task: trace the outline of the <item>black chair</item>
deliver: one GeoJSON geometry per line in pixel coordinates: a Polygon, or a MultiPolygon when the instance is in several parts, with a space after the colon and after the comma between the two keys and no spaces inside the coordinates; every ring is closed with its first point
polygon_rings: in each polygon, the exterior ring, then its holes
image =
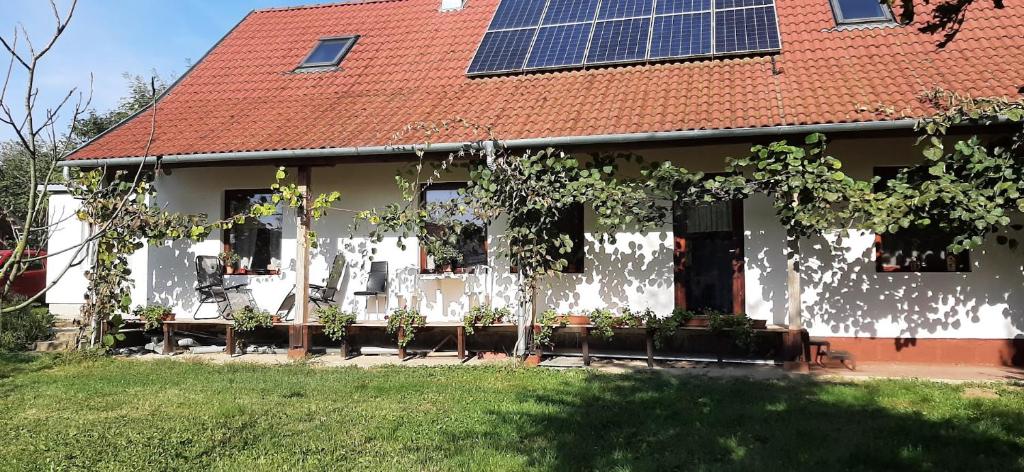
{"type": "MultiPolygon", "coordinates": [[[[310,284],[310,301],[318,307],[324,304],[330,305],[336,303],[334,299],[338,291],[338,286],[342,277],[345,264],[345,258],[341,255],[337,255],[334,260],[327,278],[324,285],[320,285],[310,284]]],[[[385,264],[385,279],[387,269],[385,264]]]]}
{"type": "Polygon", "coordinates": [[[240,284],[229,286],[225,286],[223,274],[224,268],[222,261],[216,256],[196,256],[197,284],[195,289],[199,296],[199,305],[192,318],[199,319],[197,315],[203,304],[216,303],[218,307],[217,316],[208,319],[220,318],[231,319],[234,312],[247,306],[255,306],[255,302],[246,284],[240,284]]]}
{"type": "Polygon", "coordinates": [[[375,304],[379,313],[379,295],[385,295],[385,313],[388,308],[387,286],[388,284],[388,263],[385,261],[371,262],[371,264],[366,291],[356,291],[353,295],[360,296],[373,296],[375,299],[375,304]]]}

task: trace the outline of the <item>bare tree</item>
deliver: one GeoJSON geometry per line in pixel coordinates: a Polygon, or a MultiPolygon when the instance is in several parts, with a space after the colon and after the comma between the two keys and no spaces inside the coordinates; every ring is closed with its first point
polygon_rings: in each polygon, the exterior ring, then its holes
{"type": "MultiPolygon", "coordinates": [[[[53,253],[41,254],[29,251],[31,242],[44,248],[54,229],[77,215],[58,215],[52,219],[47,213],[47,205],[50,195],[50,187],[61,175],[57,167],[74,149],[75,141],[68,138],[74,135],[81,118],[91,102],[91,77],[89,90],[85,91],[75,88],[66,91],[54,105],[43,108],[38,101],[40,93],[36,80],[44,60],[70,24],[77,6],[77,0],[72,0],[65,12],[61,12],[54,0],[49,0],[54,22],[54,30],[41,48],[33,43],[23,25],[19,24],[10,37],[0,35],[0,44],[7,55],[7,68],[0,93],[0,122],[13,132],[18,151],[28,162],[26,176],[21,185],[26,186],[27,205],[18,219],[20,225],[14,232],[12,254],[0,267],[0,314],[19,310],[38,300],[48,291],[73,267],[85,263],[91,246],[106,229],[102,223],[92,229],[84,240],[53,253]],[[9,294],[13,281],[23,274],[31,263],[63,254],[69,256],[66,263],[48,269],[56,273],[45,287],[25,300],[3,306],[3,301],[9,294]],[[23,81],[21,93],[16,95],[12,85],[16,77],[23,81]],[[61,117],[69,118],[66,127],[61,125],[61,117]]],[[[156,117],[156,90],[151,95],[152,119],[150,137],[146,144],[144,155],[148,155],[155,131],[156,117]]],[[[133,195],[125,193],[116,209],[121,210],[133,195]]],[[[140,164],[132,179],[136,184],[143,173],[144,164],[140,164]]]]}

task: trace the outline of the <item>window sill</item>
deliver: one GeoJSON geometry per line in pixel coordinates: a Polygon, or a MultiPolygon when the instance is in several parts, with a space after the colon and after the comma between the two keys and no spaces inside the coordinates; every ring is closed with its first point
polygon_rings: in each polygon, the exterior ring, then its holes
{"type": "Polygon", "coordinates": [[[224,276],[275,276],[280,275],[280,271],[261,271],[257,272],[249,272],[241,273],[237,272],[229,273],[223,273],[224,276]]]}

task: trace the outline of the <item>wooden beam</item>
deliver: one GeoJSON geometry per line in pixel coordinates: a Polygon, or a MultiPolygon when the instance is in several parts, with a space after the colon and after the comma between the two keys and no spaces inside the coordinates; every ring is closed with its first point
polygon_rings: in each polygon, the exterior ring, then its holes
{"type": "Polygon", "coordinates": [[[290,343],[288,355],[290,359],[297,359],[306,356],[309,350],[309,338],[303,331],[303,325],[309,321],[309,243],[308,239],[310,227],[309,195],[311,184],[311,167],[302,165],[298,168],[297,179],[297,190],[302,196],[301,204],[296,213],[296,292],[295,317],[293,325],[288,328],[296,333],[290,339],[301,339],[301,343],[290,343]]]}

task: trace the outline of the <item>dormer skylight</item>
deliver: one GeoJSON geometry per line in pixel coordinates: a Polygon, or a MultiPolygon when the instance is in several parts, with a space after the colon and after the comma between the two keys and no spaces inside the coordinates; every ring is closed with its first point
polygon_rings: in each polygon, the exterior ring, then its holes
{"type": "Polygon", "coordinates": [[[307,69],[337,67],[359,37],[357,36],[348,36],[346,37],[335,37],[323,38],[319,40],[310,53],[298,67],[298,69],[307,69]]]}

